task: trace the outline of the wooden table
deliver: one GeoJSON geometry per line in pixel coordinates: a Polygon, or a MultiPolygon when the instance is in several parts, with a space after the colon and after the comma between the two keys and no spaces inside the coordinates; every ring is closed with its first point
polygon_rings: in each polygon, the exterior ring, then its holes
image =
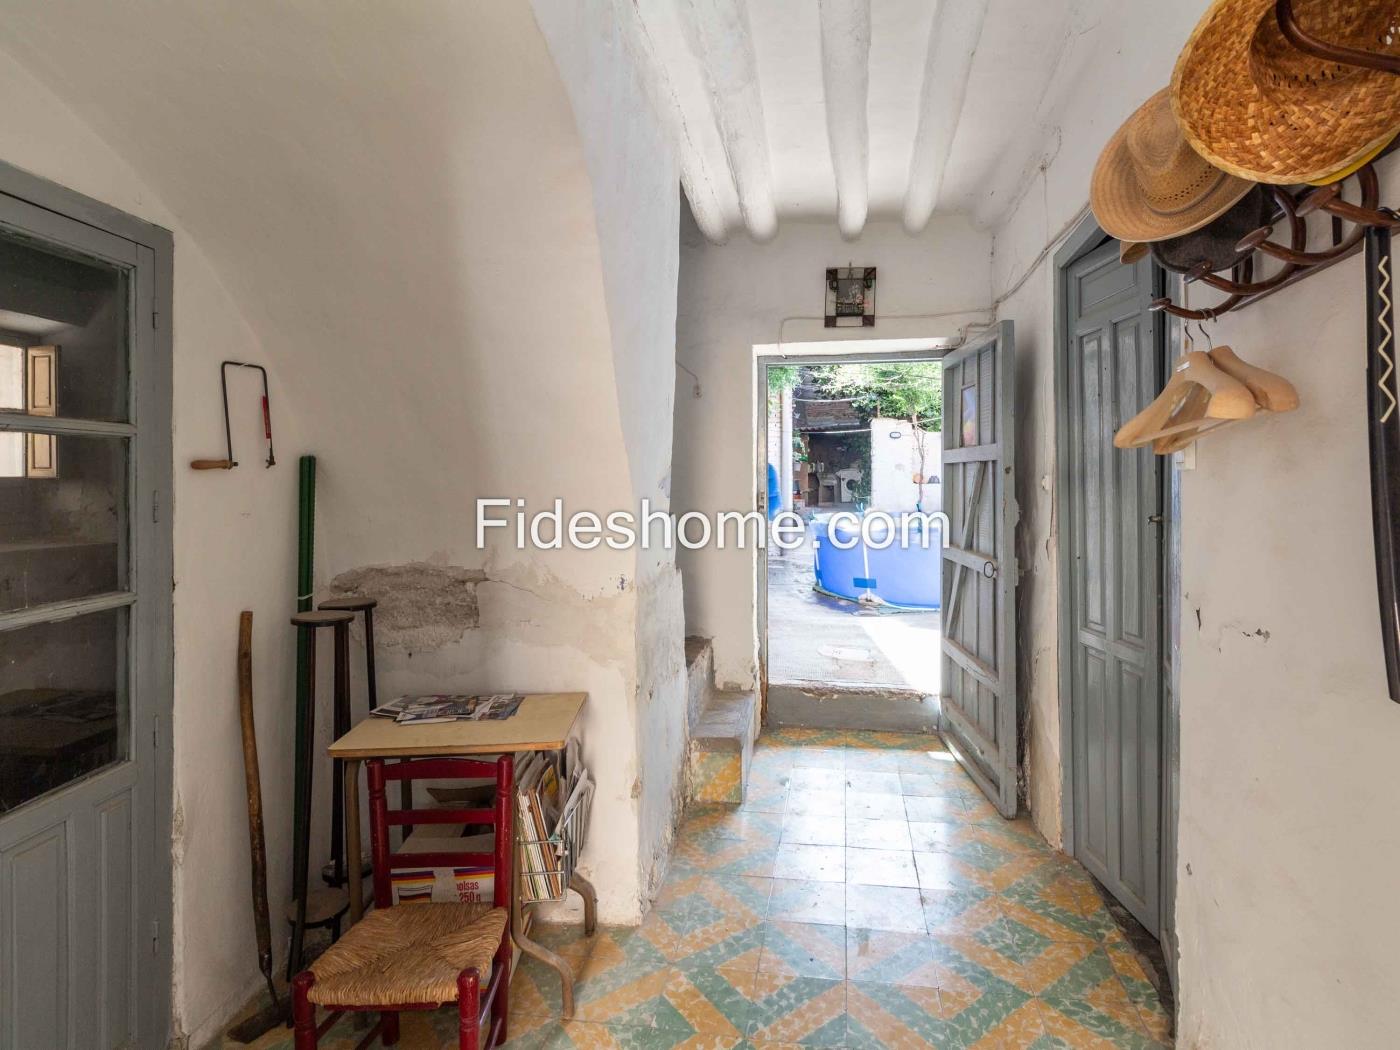
{"type": "MultiPolygon", "coordinates": [[[[351,926],[362,917],[363,900],[358,772],[362,761],[373,758],[455,757],[563,749],[576,724],[587,693],[526,694],[516,714],[504,720],[420,724],[399,724],[388,718],[368,717],[329,746],[330,756],[343,761],[346,806],[345,813],[351,926]]],[[[511,935],[517,948],[554,968],[561,978],[562,1017],[572,1017],[574,1007],[574,972],[567,961],[530,938],[526,912],[521,900],[518,856],[512,856],[511,935]]],[[[597,890],[575,871],[569,885],[584,900],[586,933],[591,935],[596,928],[597,890]]],[[[504,832],[514,836],[514,828],[504,832]]]]}

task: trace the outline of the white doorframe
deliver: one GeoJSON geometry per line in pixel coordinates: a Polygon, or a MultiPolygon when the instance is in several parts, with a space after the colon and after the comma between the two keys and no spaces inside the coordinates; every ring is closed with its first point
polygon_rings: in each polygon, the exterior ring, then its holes
{"type": "MultiPolygon", "coordinates": [[[[755,346],[755,413],[754,417],[755,461],[755,509],[767,516],[767,445],[769,368],[782,365],[912,363],[940,360],[962,343],[961,339],[932,338],[925,340],[905,339],[848,340],[786,344],[761,344],[755,346]]],[[[758,665],[760,721],[766,721],[768,681],[768,569],[766,543],[757,550],[755,559],[756,655],[758,665]]]]}

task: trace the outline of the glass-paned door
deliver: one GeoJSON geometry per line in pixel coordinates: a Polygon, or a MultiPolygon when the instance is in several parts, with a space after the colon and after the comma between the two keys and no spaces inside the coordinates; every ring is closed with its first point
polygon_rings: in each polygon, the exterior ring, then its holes
{"type": "Polygon", "coordinates": [[[0,192],[0,1049],[137,1047],[164,1041],[165,1017],[155,1015],[165,995],[170,880],[156,831],[169,825],[159,792],[159,715],[169,698],[170,580],[168,527],[160,524],[162,496],[169,486],[168,360],[156,359],[153,249],[0,192]]]}

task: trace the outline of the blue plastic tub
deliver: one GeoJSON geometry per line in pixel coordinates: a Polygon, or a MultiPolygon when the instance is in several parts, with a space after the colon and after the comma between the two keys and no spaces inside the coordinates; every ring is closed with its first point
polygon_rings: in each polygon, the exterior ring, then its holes
{"type": "MultiPolygon", "coordinates": [[[[868,601],[897,608],[931,610],[941,608],[941,530],[936,522],[928,523],[932,532],[925,546],[922,537],[923,521],[911,519],[907,546],[901,544],[897,524],[894,543],[882,549],[865,545],[861,538],[859,525],[847,521],[838,522],[833,533],[830,519],[815,518],[810,524],[814,531],[814,569],[816,588],[821,592],[856,601],[868,601]],[[843,544],[854,540],[854,546],[843,550],[830,541],[834,534],[843,544]]],[[[872,521],[871,537],[877,544],[883,542],[886,525],[872,521]]]]}

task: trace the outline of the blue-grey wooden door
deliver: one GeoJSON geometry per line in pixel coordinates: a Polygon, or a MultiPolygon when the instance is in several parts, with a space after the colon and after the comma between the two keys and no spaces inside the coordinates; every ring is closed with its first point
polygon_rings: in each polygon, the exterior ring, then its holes
{"type": "MultiPolygon", "coordinates": [[[[168,746],[159,729],[171,690],[170,407],[168,352],[157,352],[156,254],[151,247],[0,191],[0,1050],[99,1050],[166,1045],[169,1011],[170,912],[168,746]]],[[[16,182],[42,196],[56,189],[3,168],[0,187],[16,182]]]]}
{"type": "Polygon", "coordinates": [[[1159,391],[1163,352],[1158,327],[1161,315],[1148,311],[1154,292],[1151,259],[1127,266],[1119,261],[1117,242],[1109,241],[1068,266],[1065,276],[1065,315],[1068,326],[1066,391],[1059,453],[1066,458],[1068,520],[1059,524],[1069,543],[1065,636],[1069,667],[1073,786],[1073,842],[1075,855],[1153,934],[1159,933],[1161,876],[1161,675],[1162,461],[1149,448],[1122,451],[1111,444],[1116,429],[1150,403],[1159,391]]]}
{"type": "Polygon", "coordinates": [[[1015,591],[1017,574],[1014,540],[1018,511],[1014,495],[1014,336],[1012,323],[1007,321],[944,357],[943,506],[949,522],[943,552],[941,725],[957,757],[1003,815],[1014,818],[1018,807],[1015,591]]]}

